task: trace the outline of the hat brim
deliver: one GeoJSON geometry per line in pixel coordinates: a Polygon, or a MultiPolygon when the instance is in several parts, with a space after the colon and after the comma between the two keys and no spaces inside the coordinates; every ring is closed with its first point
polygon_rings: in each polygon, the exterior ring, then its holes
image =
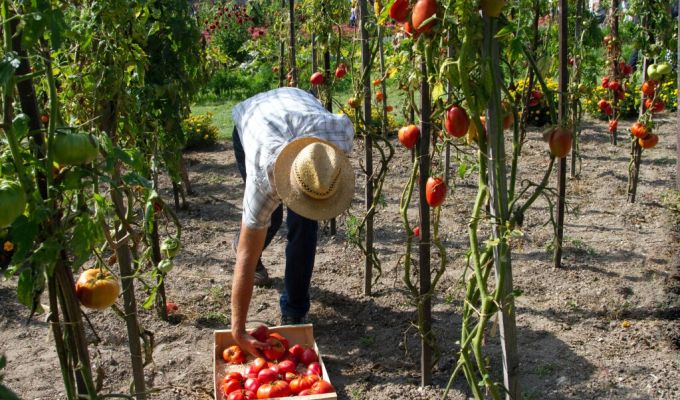
{"type": "Polygon", "coordinates": [[[274,181],[277,193],[284,204],[298,214],[306,218],[314,220],[326,220],[334,218],[349,208],[354,195],[355,177],[352,166],[347,156],[338,147],[327,141],[313,137],[305,137],[290,142],[282,149],[277,158],[274,167],[274,181]],[[299,152],[308,145],[317,142],[328,144],[337,152],[337,159],[340,164],[340,175],[338,179],[339,184],[334,194],[326,199],[316,199],[306,195],[295,182],[294,176],[291,172],[293,163],[299,152]]]}

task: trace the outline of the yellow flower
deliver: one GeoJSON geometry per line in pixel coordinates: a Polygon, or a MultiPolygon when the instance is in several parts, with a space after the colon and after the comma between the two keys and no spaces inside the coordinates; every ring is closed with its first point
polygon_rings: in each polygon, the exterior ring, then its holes
{"type": "Polygon", "coordinates": [[[11,252],[14,248],[14,244],[10,241],[5,241],[3,246],[3,250],[6,252],[11,252]]]}

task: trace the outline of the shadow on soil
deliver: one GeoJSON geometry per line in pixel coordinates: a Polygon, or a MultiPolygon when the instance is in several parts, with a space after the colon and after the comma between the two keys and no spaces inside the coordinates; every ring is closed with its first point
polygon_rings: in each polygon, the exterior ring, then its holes
{"type": "MultiPolygon", "coordinates": [[[[378,385],[410,383],[417,386],[420,381],[420,339],[411,324],[415,316],[413,311],[394,311],[401,308],[411,310],[411,305],[383,307],[376,303],[392,289],[378,291],[372,299],[359,300],[326,290],[312,289],[313,302],[321,306],[311,317],[322,352],[329,355],[325,360],[341,398],[364,398],[360,392],[347,393],[344,387],[350,383],[362,382],[367,390],[378,385]]],[[[520,363],[522,388],[541,398],[564,383],[564,375],[568,376],[568,385],[576,385],[590,378],[595,368],[583,358],[574,353],[567,344],[557,339],[549,332],[518,327],[520,363]]],[[[460,326],[460,318],[451,312],[434,311],[433,316],[433,326],[441,351],[440,358],[433,374],[433,384],[441,388],[445,387],[456,364],[460,326]]],[[[489,338],[485,351],[489,357],[493,371],[501,371],[500,348],[497,336],[489,338]]],[[[470,396],[463,376],[459,374],[452,389],[470,396]]]]}

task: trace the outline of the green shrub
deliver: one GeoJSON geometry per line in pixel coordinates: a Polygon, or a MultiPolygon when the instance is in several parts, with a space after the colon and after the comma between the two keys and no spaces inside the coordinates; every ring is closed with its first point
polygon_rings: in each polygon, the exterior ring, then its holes
{"type": "Polygon", "coordinates": [[[211,112],[204,115],[193,115],[183,121],[183,130],[185,134],[186,142],[185,149],[192,149],[212,146],[217,142],[218,134],[218,128],[212,124],[213,115],[211,112]]]}

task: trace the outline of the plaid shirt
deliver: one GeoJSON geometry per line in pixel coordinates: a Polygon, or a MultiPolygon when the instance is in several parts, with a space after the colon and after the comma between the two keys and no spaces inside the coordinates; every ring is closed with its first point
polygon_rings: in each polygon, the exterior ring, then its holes
{"type": "Polygon", "coordinates": [[[280,88],[256,95],[236,105],[231,113],[244,149],[247,178],[243,202],[243,221],[248,228],[267,228],[271,220],[271,214],[281,203],[274,186],[273,170],[276,158],[281,150],[287,143],[302,137],[317,137],[333,143],[346,153],[350,153],[353,143],[354,130],[350,119],[345,115],[339,115],[328,112],[314,96],[307,92],[296,88],[280,88]]]}

